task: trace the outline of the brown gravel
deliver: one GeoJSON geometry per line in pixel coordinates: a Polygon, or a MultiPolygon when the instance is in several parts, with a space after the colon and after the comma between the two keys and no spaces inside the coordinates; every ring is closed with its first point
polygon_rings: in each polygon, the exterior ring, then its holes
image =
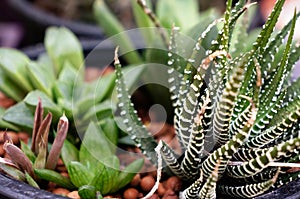
{"type": "Polygon", "coordinates": [[[57,188],[53,190],[52,193],[59,195],[66,196],[70,193],[70,191],[64,188],[57,188]]]}
{"type": "MultiPolygon", "coordinates": [[[[19,143],[19,138],[17,133],[12,131],[6,131],[8,136],[10,137],[15,145],[18,145],[19,143]]],[[[3,137],[3,135],[5,131],[0,131],[0,143],[3,143],[4,142],[3,137]]]]}
{"type": "Polygon", "coordinates": [[[10,98],[9,98],[4,94],[1,92],[0,93],[0,107],[4,108],[8,108],[16,103],[15,101],[10,98]]]}
{"type": "Polygon", "coordinates": [[[170,189],[176,192],[180,191],[182,186],[181,180],[176,176],[173,176],[169,178],[166,182],[166,188],[169,189],[170,189]]]}
{"type": "Polygon", "coordinates": [[[3,144],[0,144],[0,156],[3,157],[5,153],[4,149],[3,148],[3,144]]]}
{"type": "Polygon", "coordinates": [[[128,188],[130,189],[125,190],[123,194],[123,198],[126,199],[137,199],[139,196],[139,191],[137,189],[133,188],[128,188]]]}
{"type": "Polygon", "coordinates": [[[164,183],[159,183],[159,185],[157,191],[158,196],[162,196],[166,193],[166,189],[164,185],[162,184],[164,183]]]}
{"type": "Polygon", "coordinates": [[[31,137],[27,134],[29,133],[23,132],[18,132],[18,136],[21,141],[27,144],[28,144],[28,142],[30,138],[31,137]]]}
{"type": "Polygon", "coordinates": [[[74,199],[80,199],[80,197],[78,193],[78,191],[73,191],[69,193],[68,192],[67,197],[74,199]]]}
{"type": "Polygon", "coordinates": [[[136,187],[140,184],[141,178],[140,174],[136,174],[130,184],[132,187],[136,187]]]}
{"type": "Polygon", "coordinates": [[[155,183],[155,180],[153,176],[152,175],[148,175],[146,176],[141,179],[140,186],[143,191],[147,192],[151,190],[155,183]]]}

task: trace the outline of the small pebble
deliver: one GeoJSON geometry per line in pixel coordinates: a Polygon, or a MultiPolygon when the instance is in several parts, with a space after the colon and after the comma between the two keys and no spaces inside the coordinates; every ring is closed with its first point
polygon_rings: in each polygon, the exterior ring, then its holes
{"type": "Polygon", "coordinates": [[[152,175],[148,175],[144,177],[143,177],[140,183],[141,188],[142,190],[147,192],[151,190],[155,183],[155,181],[152,175]]]}
{"type": "Polygon", "coordinates": [[[12,99],[6,96],[4,93],[0,92],[0,107],[7,108],[8,108],[15,104],[16,102],[12,99]]]}
{"type": "Polygon", "coordinates": [[[54,194],[66,196],[70,193],[70,191],[64,188],[57,188],[53,190],[52,193],[54,194]]]}
{"type": "Polygon", "coordinates": [[[30,138],[28,134],[29,133],[23,132],[19,132],[18,135],[19,139],[23,142],[27,144],[28,144],[29,138],[30,138]]]}
{"type": "Polygon", "coordinates": [[[178,199],[178,197],[174,191],[170,189],[168,189],[162,198],[163,199],[178,199]]]}
{"type": "Polygon", "coordinates": [[[169,178],[166,182],[166,188],[169,189],[170,189],[176,192],[180,191],[181,187],[182,187],[182,183],[180,179],[176,176],[173,176],[169,178]]]}
{"type": "Polygon", "coordinates": [[[69,193],[68,192],[67,197],[74,199],[80,199],[80,197],[78,193],[78,191],[73,191],[69,193]]]}
{"type": "Polygon", "coordinates": [[[18,145],[19,143],[19,138],[17,133],[12,131],[7,131],[7,135],[12,139],[14,145],[18,145]]]}
{"type": "Polygon", "coordinates": [[[5,153],[4,149],[3,148],[3,144],[0,144],[0,156],[3,157],[5,153]]]}
{"type": "Polygon", "coordinates": [[[160,199],[160,198],[157,194],[153,194],[150,198],[149,196],[149,199],[160,199]]]}
{"type": "Polygon", "coordinates": [[[159,183],[158,190],[157,188],[157,193],[159,196],[163,196],[166,192],[166,190],[163,184],[164,183],[159,183]]]}
{"type": "Polygon", "coordinates": [[[60,172],[67,172],[67,168],[64,166],[56,166],[56,170],[60,172]]]}
{"type": "Polygon", "coordinates": [[[60,174],[65,177],[69,177],[69,174],[66,172],[61,172],[60,174]]]}
{"type": "Polygon", "coordinates": [[[57,166],[64,166],[64,164],[61,158],[59,158],[57,162],[57,166]]]}
{"type": "MultiPolygon", "coordinates": [[[[12,139],[13,142],[16,146],[19,142],[19,138],[16,132],[10,131],[6,131],[8,136],[12,139]]],[[[3,143],[4,141],[3,137],[4,133],[4,131],[0,131],[0,143],[3,143]]]]}
{"type": "Polygon", "coordinates": [[[130,184],[131,186],[136,187],[140,184],[141,178],[140,174],[136,174],[132,180],[130,184]]]}
{"type": "Polygon", "coordinates": [[[47,191],[53,192],[56,188],[56,184],[52,182],[49,182],[47,187],[47,191]]]}
{"type": "Polygon", "coordinates": [[[138,198],[139,194],[138,190],[134,188],[130,188],[126,190],[125,191],[123,194],[123,198],[126,199],[134,199],[138,198]]]}

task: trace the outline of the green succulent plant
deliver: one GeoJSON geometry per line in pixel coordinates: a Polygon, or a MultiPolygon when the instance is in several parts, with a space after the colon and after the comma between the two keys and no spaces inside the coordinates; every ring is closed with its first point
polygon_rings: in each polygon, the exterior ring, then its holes
{"type": "Polygon", "coordinates": [[[62,116],[59,121],[56,135],[50,150],[48,153],[48,136],[51,124],[52,116],[50,112],[43,120],[43,108],[40,100],[35,113],[34,129],[32,135],[31,148],[21,141],[21,149],[14,145],[8,135],[4,132],[4,149],[11,158],[11,161],[5,158],[0,158],[0,170],[14,178],[28,183],[38,188],[46,182],[53,182],[62,187],[72,190],[77,189],[81,198],[101,198],[103,194],[114,193],[128,184],[142,167],[144,162],[144,159],[138,159],[129,164],[123,169],[120,168],[120,162],[118,158],[115,154],[116,150],[118,129],[115,123],[112,119],[108,118],[102,121],[100,127],[92,121],[86,131],[79,150],[70,141],[65,140],[68,130],[68,121],[66,117],[62,116]],[[62,175],[55,170],[58,160],[61,156],[69,174],[69,178],[62,175]]]}
{"type": "MultiPolygon", "coordinates": [[[[248,39],[246,16],[242,15],[250,5],[244,0],[240,0],[232,9],[232,0],[228,0],[226,10],[222,22],[223,26],[208,48],[200,48],[203,41],[216,23],[211,24],[198,39],[190,57],[186,60],[180,56],[181,47],[177,45],[177,29],[173,28],[171,33],[169,59],[169,79],[171,96],[174,108],[174,124],[177,137],[181,147],[182,153],[177,153],[162,141],[162,147],[160,152],[167,167],[173,175],[177,175],[188,184],[180,194],[180,198],[215,198],[221,195],[227,195],[239,198],[251,198],[264,193],[271,189],[277,188],[299,178],[300,171],[290,172],[286,165],[299,162],[300,138],[299,134],[300,98],[300,78],[293,82],[289,80],[293,66],[300,56],[300,47],[292,42],[296,19],[300,15],[295,13],[294,17],[280,32],[274,32],[274,28],[285,0],[278,0],[267,21],[250,47],[244,44],[244,40],[248,39]]],[[[146,129],[137,115],[129,96],[121,69],[121,65],[116,54],[115,59],[116,74],[117,78],[116,82],[119,102],[118,106],[126,130],[129,135],[153,163],[157,164],[157,158],[154,152],[158,144],[146,129]]]]}
{"type": "MultiPolygon", "coordinates": [[[[91,82],[84,81],[85,68],[84,63],[84,57],[82,47],[79,41],[72,32],[65,28],[49,27],[46,32],[45,43],[46,53],[41,53],[36,60],[31,60],[22,52],[16,49],[0,48],[0,90],[18,103],[6,110],[1,109],[1,128],[7,128],[15,130],[22,128],[23,131],[31,132],[34,119],[34,107],[38,104],[36,99],[41,98],[46,111],[51,112],[53,117],[53,123],[57,124],[59,118],[64,112],[69,119],[70,127],[75,134],[75,127],[79,134],[84,132],[91,120],[96,122],[107,117],[112,117],[112,113],[115,108],[114,103],[111,103],[110,98],[114,86],[115,74],[109,74],[91,82]]],[[[132,82],[140,74],[136,71],[132,76],[132,82]]],[[[130,70],[129,66],[126,70],[130,70]]]]}
{"type": "MultiPolygon", "coordinates": [[[[51,128],[52,114],[48,113],[44,119],[43,118],[44,110],[41,103],[40,99],[36,108],[34,119],[34,126],[33,130],[32,135],[31,147],[27,145],[23,142],[21,142],[21,149],[14,145],[10,137],[4,132],[4,143],[3,147],[6,152],[11,158],[11,160],[1,158],[0,166],[0,170],[9,175],[19,180],[28,182],[31,185],[39,188],[40,178],[36,174],[36,170],[43,169],[54,170],[57,164],[60,154],[63,145],[67,134],[69,125],[68,120],[64,115],[60,118],[57,128],[56,135],[50,150],[48,152],[48,138],[51,128]]],[[[61,184],[70,188],[74,188],[71,182],[65,177],[61,176],[58,184],[61,184]]]]}
{"type": "MultiPolygon", "coordinates": [[[[107,194],[116,192],[131,182],[136,173],[139,172],[143,165],[144,161],[143,159],[138,159],[131,163],[123,169],[120,168],[120,162],[118,158],[115,154],[116,149],[117,139],[108,138],[103,131],[108,131],[112,134],[118,130],[113,120],[106,120],[106,125],[101,128],[92,122],[89,125],[83,139],[79,150],[70,142],[66,140],[61,153],[62,159],[67,168],[70,179],[70,183],[77,189],[81,198],[99,198],[107,194]]],[[[59,173],[46,169],[36,169],[35,172],[39,178],[59,184],[63,186],[61,182],[62,178],[59,173]]],[[[64,187],[71,189],[73,187],[65,186],[64,187]]]]}

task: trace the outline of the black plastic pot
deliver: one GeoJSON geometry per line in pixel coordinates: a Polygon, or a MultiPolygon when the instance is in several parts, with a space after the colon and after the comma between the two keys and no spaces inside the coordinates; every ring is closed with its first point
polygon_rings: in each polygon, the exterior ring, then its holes
{"type": "Polygon", "coordinates": [[[300,197],[300,179],[297,180],[292,182],[291,182],[288,184],[270,192],[257,197],[254,199],[299,199],[300,197]]]}
{"type": "Polygon", "coordinates": [[[0,198],[19,199],[48,199],[52,198],[59,199],[65,199],[67,198],[59,195],[55,195],[47,191],[35,188],[27,184],[8,177],[7,176],[0,173],[0,198]]]}
{"type": "MultiPolygon", "coordinates": [[[[105,40],[105,41],[94,39],[96,40],[81,40],[80,42],[82,46],[86,59],[85,60],[85,65],[88,66],[98,67],[102,68],[106,66],[112,62],[113,61],[114,51],[114,46],[109,40],[105,40]]],[[[40,43],[35,45],[34,45],[20,49],[31,59],[37,59],[40,54],[45,52],[44,44],[40,43]]]]}
{"type": "Polygon", "coordinates": [[[49,12],[44,11],[33,5],[30,1],[26,0],[5,0],[5,2],[9,8],[19,20],[21,22],[24,24],[26,32],[25,39],[25,45],[29,45],[41,42],[43,41],[45,29],[50,26],[64,26],[68,28],[78,36],[83,38],[96,39],[102,39],[105,37],[102,30],[99,26],[82,22],[80,21],[76,21],[66,20],[56,16],[49,12]]]}

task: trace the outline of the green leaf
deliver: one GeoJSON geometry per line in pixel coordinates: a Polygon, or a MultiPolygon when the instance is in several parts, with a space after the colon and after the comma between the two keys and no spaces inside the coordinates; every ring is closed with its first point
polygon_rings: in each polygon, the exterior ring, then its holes
{"type": "Polygon", "coordinates": [[[23,130],[28,130],[33,128],[33,126],[34,118],[33,113],[29,107],[22,101],[17,104],[7,109],[3,116],[3,120],[4,120],[7,122],[9,122],[18,126],[26,128],[23,130]]]}
{"type": "Polygon", "coordinates": [[[293,38],[296,22],[296,13],[294,13],[294,18],[293,16],[292,24],[287,42],[285,49],[282,55],[280,56],[282,57],[280,62],[279,62],[275,75],[270,78],[271,80],[263,87],[263,91],[260,97],[260,101],[262,109],[259,110],[265,110],[269,108],[278,98],[278,96],[283,87],[284,80],[287,78],[288,73],[287,69],[287,65],[289,58],[291,52],[290,52],[293,40],[293,38]]]}
{"type": "Polygon", "coordinates": [[[102,129],[97,126],[94,122],[91,122],[88,127],[83,138],[79,153],[79,158],[81,163],[86,165],[90,169],[94,170],[97,165],[99,161],[103,161],[103,157],[111,157],[113,154],[108,143],[108,139],[105,135],[102,129]]]}
{"type": "Polygon", "coordinates": [[[86,122],[95,121],[95,122],[103,119],[111,117],[115,111],[116,107],[115,108],[115,104],[113,104],[108,100],[101,103],[99,103],[90,107],[90,108],[81,120],[80,122],[86,122]]]}
{"type": "Polygon", "coordinates": [[[38,143],[38,153],[35,161],[33,166],[35,170],[36,169],[41,169],[45,168],[47,155],[47,144],[49,143],[47,143],[43,140],[42,139],[40,143],[38,143]]]}
{"type": "Polygon", "coordinates": [[[259,49],[263,52],[272,34],[277,21],[282,9],[285,0],[278,0],[275,5],[272,12],[269,16],[267,21],[264,26],[256,40],[256,41],[253,45],[253,49],[255,50],[259,49]]]}
{"type": "Polygon", "coordinates": [[[103,130],[103,131],[105,135],[108,140],[111,152],[113,153],[117,152],[116,151],[118,140],[118,127],[114,120],[115,119],[107,118],[100,121],[100,125],[103,130]]]}
{"type": "Polygon", "coordinates": [[[130,164],[123,170],[122,170],[118,176],[118,185],[115,190],[114,188],[112,191],[113,192],[117,191],[117,190],[122,188],[128,184],[129,183],[130,183],[133,178],[140,170],[144,164],[144,159],[139,159],[137,160],[136,160],[130,164]]]}
{"type": "MultiPolygon", "coordinates": [[[[152,29],[148,28],[150,27],[154,27],[154,25],[147,15],[139,5],[138,5],[136,0],[131,0],[132,9],[133,9],[134,18],[138,27],[141,28],[147,28],[147,31],[143,31],[142,29],[141,33],[146,44],[146,46],[147,46],[152,43],[152,42],[155,37],[156,33],[154,28],[152,29]]],[[[146,3],[149,8],[152,9],[151,1],[150,0],[146,0],[146,3]]]]}
{"type": "Polygon", "coordinates": [[[12,49],[1,48],[0,51],[0,68],[2,68],[5,72],[8,77],[17,85],[24,90],[28,92],[32,90],[33,88],[31,84],[30,83],[26,67],[29,61],[29,59],[26,55],[19,51],[12,49]]]}
{"type": "Polygon", "coordinates": [[[100,193],[104,195],[110,193],[111,193],[111,191],[114,187],[118,186],[118,182],[116,179],[118,178],[119,170],[119,160],[116,156],[112,156],[108,158],[110,159],[104,160],[104,163],[102,163],[98,164],[97,169],[95,176],[91,182],[90,185],[94,186],[100,193]]]}
{"type": "Polygon", "coordinates": [[[54,72],[52,68],[50,68],[46,65],[42,64],[38,64],[37,62],[29,62],[29,63],[27,66],[29,77],[31,82],[34,87],[35,88],[40,90],[47,94],[50,97],[52,97],[52,95],[51,91],[52,85],[55,80],[54,72]]]}
{"type": "Polygon", "coordinates": [[[30,185],[36,188],[40,188],[36,181],[26,172],[25,174],[26,180],[28,183],[30,185]]]}
{"type": "Polygon", "coordinates": [[[26,180],[25,175],[24,173],[23,173],[19,170],[2,162],[0,162],[0,171],[5,173],[10,176],[20,181],[24,181],[26,180]]]}
{"type": "Polygon", "coordinates": [[[187,0],[183,1],[179,0],[161,0],[157,2],[157,4],[156,13],[161,22],[163,26],[163,27],[171,29],[173,22],[177,26],[179,26],[182,30],[182,32],[186,32],[188,29],[197,24],[197,23],[199,19],[199,14],[198,7],[199,9],[198,1],[196,0],[187,0]]]}
{"type": "Polygon", "coordinates": [[[125,31],[123,27],[118,20],[112,13],[106,5],[104,0],[97,0],[94,2],[93,9],[94,14],[97,22],[101,27],[107,36],[108,37],[117,45],[119,45],[122,53],[126,53],[126,55],[124,55],[124,59],[130,64],[134,64],[143,62],[139,54],[135,50],[135,46],[134,48],[133,44],[127,34],[124,33],[125,31]]]}
{"type": "Polygon", "coordinates": [[[20,87],[12,80],[10,78],[4,71],[0,66],[0,90],[4,93],[9,97],[18,102],[22,100],[26,95],[27,91],[25,91],[20,87]]]}
{"type": "Polygon", "coordinates": [[[70,177],[71,182],[78,188],[84,185],[88,185],[90,183],[94,176],[93,172],[85,166],[79,162],[74,161],[70,161],[67,167],[68,173],[70,177]]]}
{"type": "Polygon", "coordinates": [[[101,77],[93,82],[91,85],[93,85],[92,89],[93,89],[92,95],[93,93],[93,99],[97,102],[103,101],[104,99],[109,98],[110,98],[110,94],[111,95],[114,88],[115,82],[115,78],[116,78],[114,73],[112,73],[101,77]]]}
{"type": "Polygon", "coordinates": [[[79,41],[71,31],[66,28],[62,27],[59,28],[55,27],[51,27],[47,29],[45,37],[45,45],[47,52],[53,63],[55,68],[55,73],[58,75],[62,70],[64,66],[65,62],[68,62],[78,71],[83,64],[83,53],[81,45],[79,41]]]}
{"type": "Polygon", "coordinates": [[[66,188],[70,190],[75,189],[75,187],[72,183],[70,179],[64,176],[63,176],[59,173],[55,171],[46,169],[34,169],[34,171],[37,177],[43,180],[46,180],[50,182],[53,182],[58,185],[62,187],[66,188]]]}
{"type": "Polygon", "coordinates": [[[18,132],[21,130],[16,126],[3,120],[3,116],[5,113],[6,109],[5,109],[1,107],[0,108],[0,128],[4,129],[8,129],[18,132]]]}
{"type": "Polygon", "coordinates": [[[95,187],[93,186],[87,185],[85,185],[83,186],[78,189],[78,193],[80,197],[80,198],[85,199],[87,199],[96,198],[97,192],[95,187]]]}
{"type": "Polygon", "coordinates": [[[25,143],[23,141],[19,141],[21,142],[21,149],[24,153],[31,161],[33,163],[34,163],[36,159],[36,155],[32,152],[30,147],[25,143]]]}
{"type": "Polygon", "coordinates": [[[115,61],[116,75],[117,79],[116,84],[118,96],[117,97],[119,101],[118,103],[118,107],[119,107],[121,111],[120,113],[121,117],[126,118],[123,122],[126,127],[126,131],[137,144],[141,144],[141,148],[144,153],[147,154],[151,161],[155,164],[157,158],[155,153],[154,152],[155,147],[157,146],[157,142],[154,139],[150,134],[148,130],[143,125],[136,112],[134,108],[127,90],[124,76],[121,69],[121,65],[118,59],[118,57],[115,57],[115,61]]]}
{"type": "MultiPolygon", "coordinates": [[[[211,9],[201,12],[199,20],[197,24],[190,28],[186,34],[190,37],[195,41],[200,37],[202,32],[215,20],[219,17],[217,10],[213,9],[211,9]]],[[[206,49],[209,49],[212,40],[216,38],[218,34],[218,29],[216,25],[214,27],[208,31],[206,35],[201,44],[202,47],[206,49]]]]}
{"type": "Polygon", "coordinates": [[[72,161],[79,161],[79,152],[77,148],[69,141],[66,139],[64,142],[61,152],[61,156],[63,161],[66,166],[72,161]]]}
{"type": "Polygon", "coordinates": [[[24,102],[28,105],[35,108],[38,102],[38,98],[40,98],[43,104],[43,106],[45,110],[45,112],[50,112],[54,115],[53,116],[54,121],[58,120],[58,118],[62,115],[62,111],[60,107],[55,104],[46,94],[38,90],[36,90],[31,92],[25,97],[24,102]]]}

